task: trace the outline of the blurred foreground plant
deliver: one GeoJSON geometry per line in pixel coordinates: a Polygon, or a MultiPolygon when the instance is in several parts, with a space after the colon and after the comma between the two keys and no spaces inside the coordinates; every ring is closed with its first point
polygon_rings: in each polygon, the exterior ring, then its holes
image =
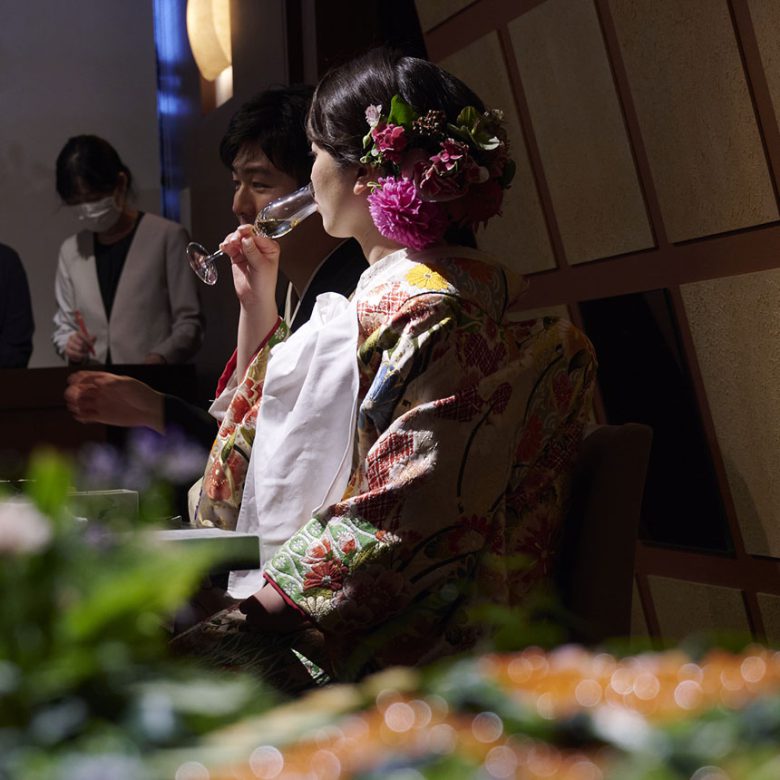
{"type": "Polygon", "coordinates": [[[34,456],[24,494],[0,498],[0,778],[149,778],[144,756],[151,748],[187,744],[199,735],[240,715],[266,708],[271,699],[254,681],[239,675],[201,669],[169,655],[166,624],[175,609],[184,603],[214,561],[214,552],[200,548],[183,556],[180,549],[152,543],[147,532],[103,527],[77,520],[68,508],[73,475],[70,465],[52,453],[34,456]]]}
{"type": "Polygon", "coordinates": [[[201,476],[209,453],[176,428],[162,436],[146,428],[129,430],[121,448],[111,444],[92,442],[83,446],[77,458],[74,482],[79,490],[90,491],[121,488],[138,492],[141,522],[158,522],[167,515],[185,511],[187,489],[201,476]]]}

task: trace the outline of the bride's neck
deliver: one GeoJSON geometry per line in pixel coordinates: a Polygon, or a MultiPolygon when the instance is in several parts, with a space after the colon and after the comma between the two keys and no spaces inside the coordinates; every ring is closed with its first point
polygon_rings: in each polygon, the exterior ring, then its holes
{"type": "Polygon", "coordinates": [[[388,255],[401,249],[404,248],[402,244],[382,236],[376,229],[372,222],[371,227],[362,235],[356,235],[355,237],[358,242],[369,265],[372,265],[388,255]]]}

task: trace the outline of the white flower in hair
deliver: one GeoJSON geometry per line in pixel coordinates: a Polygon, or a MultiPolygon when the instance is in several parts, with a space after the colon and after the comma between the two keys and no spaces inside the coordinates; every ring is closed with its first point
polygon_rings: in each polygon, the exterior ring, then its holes
{"type": "Polygon", "coordinates": [[[379,123],[382,113],[382,105],[370,105],[366,108],[365,117],[370,128],[374,128],[379,123]]]}

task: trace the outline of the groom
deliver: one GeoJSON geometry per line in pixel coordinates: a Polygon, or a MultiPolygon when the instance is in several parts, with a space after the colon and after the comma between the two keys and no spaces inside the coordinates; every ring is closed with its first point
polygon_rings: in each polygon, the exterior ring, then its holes
{"type": "MultiPolygon", "coordinates": [[[[232,210],[240,224],[251,224],[260,210],[272,200],[289,193],[309,182],[312,162],[305,130],[306,117],[313,89],[301,85],[267,90],[243,104],[231,119],[219,149],[221,159],[231,172],[234,188],[232,210]]],[[[218,430],[218,421],[205,411],[176,397],[159,393],[138,380],[105,372],[82,371],[69,376],[65,397],[68,408],[78,421],[126,427],[147,427],[163,434],[175,428],[181,430],[209,449],[218,430]]],[[[319,214],[314,214],[281,239],[281,270],[289,281],[283,317],[293,332],[309,319],[316,297],[323,292],[336,292],[349,297],[367,264],[356,241],[332,238],[324,232],[319,214]]],[[[234,351],[217,388],[218,395],[237,365],[234,351]]],[[[257,334],[258,346],[264,334],[257,334]]]]}

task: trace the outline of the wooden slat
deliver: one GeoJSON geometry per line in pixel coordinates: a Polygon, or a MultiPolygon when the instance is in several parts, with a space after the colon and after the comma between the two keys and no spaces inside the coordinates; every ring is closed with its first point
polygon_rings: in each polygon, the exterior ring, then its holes
{"type": "Polygon", "coordinates": [[[526,295],[528,309],[665,288],[710,279],[780,267],[780,223],[773,224],[712,237],[624,255],[530,275],[531,286],[526,295]]]}
{"type": "Polygon", "coordinates": [[[463,48],[473,41],[492,31],[499,29],[515,18],[542,4],[546,0],[514,0],[510,3],[505,0],[482,0],[467,7],[426,33],[425,38],[429,59],[436,62],[463,48]]]}
{"type": "Polygon", "coordinates": [[[636,570],[638,575],[644,576],[653,575],[750,591],[780,595],[780,560],[749,555],[749,565],[744,565],[743,561],[733,557],[654,546],[638,541],[636,549],[636,570]]]}

